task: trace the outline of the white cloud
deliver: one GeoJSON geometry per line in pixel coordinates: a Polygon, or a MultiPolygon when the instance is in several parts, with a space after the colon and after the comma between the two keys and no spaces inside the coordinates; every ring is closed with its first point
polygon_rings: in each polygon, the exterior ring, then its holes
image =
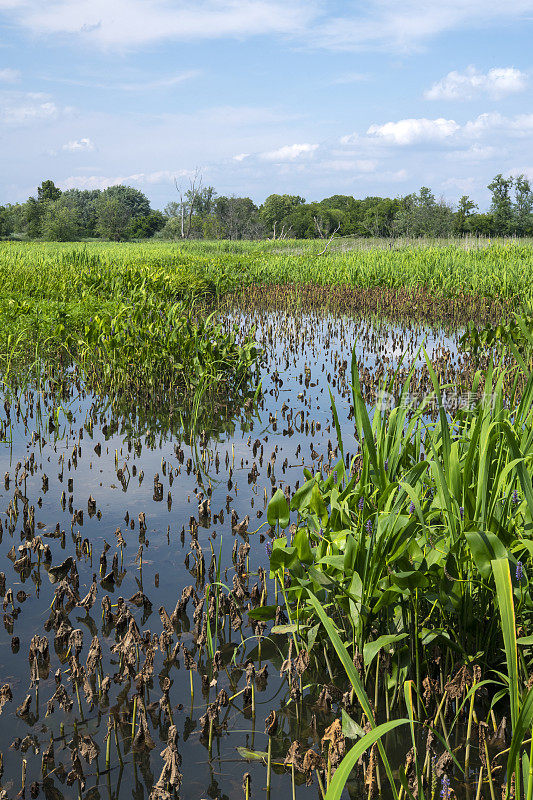
{"type": "Polygon", "coordinates": [[[149,80],[131,80],[119,82],[111,80],[83,80],[72,78],[44,76],[43,79],[49,82],[95,89],[100,89],[112,91],[141,92],[155,91],[159,89],[164,89],[171,88],[197,77],[203,73],[198,69],[191,69],[178,74],[165,77],[160,77],[149,80]]]}
{"type": "MultiPolygon", "coordinates": [[[[152,184],[172,183],[175,180],[186,178],[193,178],[196,171],[194,170],[180,169],[182,170],[161,170],[129,176],[126,180],[129,180],[141,183],[152,184]]],[[[206,166],[199,170],[202,174],[209,170],[206,166]]]]}
{"type": "Polygon", "coordinates": [[[286,145],[275,150],[262,153],[260,158],[270,161],[292,161],[303,156],[311,156],[318,148],[318,144],[301,143],[303,144],[298,144],[286,145]]]}
{"type": "Polygon", "coordinates": [[[417,118],[406,119],[371,125],[367,130],[367,137],[361,137],[356,133],[341,137],[340,142],[344,145],[356,144],[361,147],[372,141],[382,141],[391,145],[404,146],[427,143],[450,143],[466,145],[473,140],[489,140],[484,145],[476,143],[463,150],[453,150],[446,157],[480,162],[501,156],[504,151],[501,141],[497,143],[492,141],[497,134],[500,139],[527,137],[533,133],[533,114],[519,114],[509,118],[497,112],[485,112],[462,124],[450,119],[440,118],[435,119],[417,118]]]}
{"type": "Polygon", "coordinates": [[[314,16],[313,4],[305,3],[301,0],[200,0],[194,3],[183,0],[175,0],[171,3],[161,0],[78,0],[48,0],[45,4],[39,0],[9,0],[8,6],[16,13],[20,24],[39,34],[58,34],[81,37],[92,43],[105,47],[123,47],[128,49],[165,40],[182,40],[248,36],[281,33],[289,34],[301,30],[314,16]]]}
{"type": "Polygon", "coordinates": [[[411,118],[387,123],[381,125],[375,124],[370,126],[367,131],[368,135],[382,138],[396,145],[408,145],[421,142],[440,141],[450,138],[459,131],[460,127],[455,121],[442,118],[432,119],[421,118],[415,119],[411,118]]]}
{"type": "Polygon", "coordinates": [[[84,152],[93,151],[95,148],[93,143],[87,136],[78,140],[74,140],[70,141],[62,146],[62,150],[75,153],[78,152],[84,152]]]}
{"type": "Polygon", "coordinates": [[[52,101],[48,95],[37,93],[6,92],[1,95],[0,100],[0,121],[7,125],[24,125],[39,121],[50,120],[56,119],[59,115],[61,111],[54,101],[52,101]]]}
{"type": "Polygon", "coordinates": [[[494,158],[502,155],[502,147],[498,148],[490,145],[484,146],[476,143],[464,150],[454,150],[447,154],[447,158],[454,160],[466,161],[470,163],[479,162],[494,158]]]}
{"type": "Polygon", "coordinates": [[[532,134],[533,130],[533,114],[521,114],[516,116],[510,120],[510,129],[519,136],[532,134]]]}
{"type": "Polygon", "coordinates": [[[133,81],[116,84],[116,87],[111,86],[110,88],[116,88],[125,91],[150,91],[160,89],[171,88],[202,75],[200,70],[195,69],[185,71],[179,74],[155,79],[151,81],[133,81]]]}
{"type": "Polygon", "coordinates": [[[504,126],[506,122],[506,118],[502,116],[499,112],[490,112],[481,114],[476,118],[467,122],[464,127],[464,132],[467,137],[475,138],[483,135],[488,131],[504,126]]]}
{"type": "Polygon", "coordinates": [[[400,168],[402,169],[386,171],[380,173],[376,173],[372,175],[372,181],[385,182],[387,183],[390,182],[396,183],[405,181],[408,177],[409,173],[405,168],[400,168]]]}
{"type": "Polygon", "coordinates": [[[358,134],[354,132],[354,133],[342,136],[339,141],[341,145],[346,145],[355,144],[359,142],[360,138],[358,134]]]}
{"type": "Polygon", "coordinates": [[[233,160],[239,162],[241,162],[248,158],[250,154],[246,153],[243,153],[233,156],[233,160]]]}
{"type": "Polygon", "coordinates": [[[437,3],[426,0],[370,0],[365,3],[329,3],[324,0],[198,0],[194,3],[186,0],[89,0],[0,0],[0,7],[21,25],[37,35],[59,35],[85,39],[89,44],[103,47],[129,49],[164,41],[177,41],[279,34],[330,50],[392,50],[403,52],[424,47],[428,41],[447,31],[463,31],[526,19],[533,11],[533,0],[441,0],[437,3]],[[343,10],[342,16],[328,11],[335,5],[343,10]]]}
{"type": "Polygon", "coordinates": [[[533,181],[533,166],[526,166],[521,168],[513,167],[509,170],[509,174],[515,177],[522,175],[531,181],[533,181]]]}
{"type": "Polygon", "coordinates": [[[512,117],[506,117],[498,112],[490,112],[481,114],[473,120],[467,122],[464,126],[464,133],[466,137],[475,138],[483,137],[489,133],[498,131],[502,134],[516,136],[529,136],[533,130],[533,114],[519,114],[512,117]]]}
{"type": "Polygon", "coordinates": [[[102,190],[111,186],[120,184],[124,182],[126,178],[118,177],[114,178],[94,175],[88,176],[71,176],[62,181],[59,182],[59,185],[62,190],[77,189],[98,189],[102,190]]]}
{"type": "Polygon", "coordinates": [[[452,71],[439,81],[434,83],[432,87],[424,92],[424,98],[431,100],[468,100],[477,95],[486,94],[493,98],[500,98],[506,95],[522,91],[527,86],[527,75],[519,70],[511,67],[503,68],[492,68],[486,73],[481,73],[475,67],[471,66],[463,73],[452,71]]]}
{"type": "Polygon", "coordinates": [[[17,82],[20,78],[20,72],[17,70],[9,68],[0,69],[0,82],[7,83],[13,83],[17,82]]]}
{"type": "Polygon", "coordinates": [[[367,173],[374,172],[376,168],[378,163],[376,160],[368,159],[360,159],[355,162],[359,171],[367,173]]]}
{"type": "MultiPolygon", "coordinates": [[[[60,188],[65,189],[79,188],[80,189],[104,189],[115,185],[122,184],[129,185],[133,183],[142,185],[165,184],[172,183],[174,179],[184,178],[189,178],[194,175],[194,171],[188,170],[160,170],[147,173],[136,173],[113,177],[97,175],[80,175],[70,176],[60,183],[60,188]]],[[[203,167],[202,172],[207,170],[203,167]]]]}
{"type": "Polygon", "coordinates": [[[442,187],[446,189],[447,188],[456,189],[465,194],[469,193],[475,188],[476,182],[474,178],[468,177],[452,178],[454,177],[446,179],[442,182],[442,187]]]}
{"type": "Polygon", "coordinates": [[[339,4],[347,9],[355,8],[360,9],[358,13],[345,12],[343,16],[332,16],[320,19],[308,36],[315,45],[334,50],[384,49],[404,52],[423,48],[428,41],[445,32],[457,30],[464,31],[497,24],[502,20],[506,25],[513,20],[527,19],[533,10],[533,0],[514,0],[510,3],[503,0],[441,0],[437,3],[425,0],[370,0],[370,2],[357,4],[339,4]]]}

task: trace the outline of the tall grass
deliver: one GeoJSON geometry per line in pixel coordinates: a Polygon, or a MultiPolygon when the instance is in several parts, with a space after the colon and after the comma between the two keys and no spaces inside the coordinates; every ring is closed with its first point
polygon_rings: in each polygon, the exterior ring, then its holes
{"type": "Polygon", "coordinates": [[[177,257],[169,268],[163,257],[146,258],[142,249],[133,251],[125,263],[108,256],[114,248],[100,249],[6,244],[0,248],[0,369],[4,383],[16,383],[41,376],[46,365],[60,376],[81,377],[94,393],[127,403],[133,408],[150,405],[178,407],[178,396],[189,398],[191,409],[207,396],[224,396],[229,403],[249,383],[259,355],[253,336],[242,337],[237,329],[228,329],[210,312],[209,305],[216,296],[224,276],[221,269],[215,280],[210,280],[195,264],[183,263],[177,257]]]}
{"type": "MultiPolygon", "coordinates": [[[[497,707],[510,714],[512,738],[507,760],[507,794],[513,781],[517,797],[532,797],[533,770],[522,744],[533,723],[533,700],[530,675],[533,669],[533,597],[531,577],[533,565],[533,372],[522,376],[524,387],[519,395],[520,373],[504,398],[505,371],[498,368],[476,376],[474,389],[484,380],[484,393],[480,401],[451,415],[445,408],[444,393],[427,359],[434,393],[419,405],[406,404],[412,372],[394,409],[377,406],[371,418],[364,402],[354,357],[352,361],[353,411],[359,451],[350,461],[343,450],[333,397],[332,410],[342,458],[326,475],[305,471],[306,481],[291,498],[292,521],[277,496],[272,499],[276,521],[282,529],[296,522],[292,535],[275,538],[269,567],[283,591],[299,647],[308,650],[319,674],[328,672],[344,692],[347,678],[359,702],[363,718],[375,730],[381,717],[390,721],[406,710],[411,724],[417,791],[420,798],[430,773],[428,752],[416,755],[421,742],[413,723],[440,731],[442,747],[449,746],[449,703],[455,706],[454,728],[461,717],[469,729],[464,749],[464,772],[468,783],[472,726],[483,726],[497,707]],[[330,643],[324,652],[315,646],[317,623],[324,626],[330,643]]],[[[479,755],[493,794],[493,773],[488,750],[479,755]]],[[[398,790],[390,776],[389,754],[379,750],[394,795],[398,790]]],[[[346,769],[335,783],[335,799],[347,775],[346,769]]],[[[485,746],[485,735],[481,727],[480,748],[485,746]]],[[[410,797],[414,788],[400,783],[410,797]]]]}
{"type": "Polygon", "coordinates": [[[319,256],[322,242],[285,240],[256,242],[212,242],[86,243],[77,245],[53,243],[0,243],[0,275],[7,291],[16,291],[27,279],[33,285],[48,281],[48,290],[58,298],[71,282],[97,265],[116,275],[117,270],[162,270],[166,277],[184,285],[192,279],[218,291],[237,289],[250,283],[285,283],[400,288],[424,287],[439,296],[452,297],[465,293],[488,297],[532,299],[533,295],[533,244],[528,242],[498,240],[479,246],[466,246],[461,242],[409,242],[385,246],[380,242],[374,247],[366,240],[364,248],[348,248],[346,243],[319,256]]]}

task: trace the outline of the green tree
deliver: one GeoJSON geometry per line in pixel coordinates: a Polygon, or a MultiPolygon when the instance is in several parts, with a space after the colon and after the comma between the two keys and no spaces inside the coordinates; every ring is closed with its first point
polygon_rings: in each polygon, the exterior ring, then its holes
{"type": "Polygon", "coordinates": [[[297,207],[305,204],[305,199],[299,196],[273,194],[267,197],[260,209],[260,215],[267,231],[274,239],[282,236],[286,236],[292,232],[288,223],[288,217],[297,207]]]}
{"type": "Polygon", "coordinates": [[[164,213],[165,223],[159,234],[159,237],[163,239],[176,240],[181,238],[181,220],[179,216],[168,214],[168,206],[167,206],[164,213]]]}
{"type": "Polygon", "coordinates": [[[511,191],[513,184],[513,177],[505,178],[500,172],[487,187],[492,192],[491,210],[496,234],[502,236],[508,235],[512,231],[513,221],[513,209],[511,195],[511,191]]]}
{"type": "Polygon", "coordinates": [[[60,198],[62,193],[52,180],[44,180],[37,189],[37,199],[30,197],[24,205],[25,211],[25,231],[28,237],[32,239],[40,238],[43,234],[42,225],[48,204],[56,201],[60,198]]]}
{"type": "Polygon", "coordinates": [[[149,215],[141,217],[132,218],[129,224],[126,234],[127,238],[133,238],[138,239],[147,238],[151,238],[155,233],[163,228],[165,224],[165,216],[159,211],[151,211],[149,215]]]}
{"type": "Polygon", "coordinates": [[[469,216],[468,219],[469,232],[482,236],[490,237],[495,234],[495,226],[493,217],[491,213],[477,213],[469,216]]]}
{"type": "Polygon", "coordinates": [[[26,217],[25,204],[8,204],[4,207],[5,225],[7,231],[6,235],[22,235],[26,233],[26,217]]]}
{"type": "Polygon", "coordinates": [[[459,199],[457,210],[455,213],[454,222],[454,227],[457,233],[463,234],[471,231],[469,222],[470,218],[474,213],[478,206],[466,195],[464,195],[459,199]]]}
{"type": "Polygon", "coordinates": [[[151,211],[149,200],[142,191],[129,186],[121,185],[107,187],[101,194],[102,198],[118,201],[127,211],[130,217],[134,219],[138,217],[146,217],[150,215],[151,211]]]}
{"type": "Polygon", "coordinates": [[[60,189],[56,186],[52,180],[44,180],[38,188],[37,191],[38,196],[37,199],[38,202],[43,203],[50,201],[58,200],[62,193],[60,189]]]}
{"type": "Polygon", "coordinates": [[[214,202],[214,215],[218,235],[222,238],[227,238],[231,240],[247,238],[255,238],[262,229],[258,214],[258,208],[249,197],[230,197],[220,196],[214,202]]]}
{"type": "Polygon", "coordinates": [[[11,232],[9,224],[9,218],[7,210],[4,206],[0,206],[0,238],[3,238],[9,235],[11,232]]]}
{"type": "Polygon", "coordinates": [[[41,222],[41,234],[44,239],[48,241],[74,241],[79,239],[81,230],[80,217],[76,208],[62,197],[54,201],[50,201],[46,203],[41,222]]]}
{"type": "Polygon", "coordinates": [[[519,236],[532,235],[533,231],[533,191],[531,187],[530,181],[522,174],[515,178],[514,186],[515,188],[515,199],[513,207],[514,229],[519,236]]]}
{"type": "Polygon", "coordinates": [[[24,213],[25,229],[27,234],[30,239],[35,239],[40,237],[42,232],[42,220],[44,209],[44,204],[40,202],[33,197],[30,197],[24,205],[24,213]]]}
{"type": "Polygon", "coordinates": [[[419,193],[405,196],[402,200],[396,218],[399,233],[406,236],[417,237],[425,236],[434,237],[448,236],[453,232],[454,220],[452,209],[441,198],[438,202],[428,187],[421,187],[419,193]]]}
{"type": "Polygon", "coordinates": [[[184,201],[184,213],[186,220],[190,219],[189,237],[198,238],[205,236],[205,232],[213,226],[209,223],[215,222],[216,196],[216,190],[211,186],[203,187],[192,183],[190,188],[185,192],[184,201]]]}
{"type": "Polygon", "coordinates": [[[97,202],[101,193],[100,190],[89,190],[71,189],[62,193],[62,200],[66,202],[71,208],[75,209],[78,220],[79,228],[79,234],[81,238],[90,238],[96,236],[97,212],[97,202]]]}
{"type": "Polygon", "coordinates": [[[374,197],[367,197],[360,205],[360,210],[361,218],[358,226],[363,228],[365,236],[384,237],[394,236],[397,231],[397,223],[396,219],[400,206],[400,201],[397,199],[374,197]]]}
{"type": "Polygon", "coordinates": [[[127,231],[132,218],[132,214],[131,210],[122,200],[119,196],[110,196],[106,191],[102,192],[97,202],[97,221],[96,228],[97,232],[102,238],[117,241],[127,238],[127,231]]]}
{"type": "Polygon", "coordinates": [[[179,219],[179,226],[174,222],[171,227],[173,231],[179,230],[180,238],[188,239],[192,235],[200,236],[203,225],[202,213],[208,214],[212,211],[215,192],[213,187],[202,188],[202,175],[197,169],[193,177],[189,179],[189,187],[186,191],[175,179],[175,186],[178,194],[179,202],[169,203],[164,210],[168,217],[179,219]],[[192,219],[196,213],[196,219],[192,219]]]}

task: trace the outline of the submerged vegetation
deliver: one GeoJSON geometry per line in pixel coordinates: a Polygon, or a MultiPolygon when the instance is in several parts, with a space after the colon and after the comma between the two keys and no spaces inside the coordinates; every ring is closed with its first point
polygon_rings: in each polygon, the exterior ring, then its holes
{"type": "Polygon", "coordinates": [[[506,323],[503,321],[496,325],[488,324],[482,327],[478,327],[471,322],[461,340],[462,347],[476,355],[492,348],[497,348],[501,350],[511,350],[515,357],[520,361],[530,353],[533,348],[533,303],[522,303],[520,310],[512,315],[510,321],[506,323]]]}
{"type": "Polygon", "coordinates": [[[380,246],[372,249],[283,240],[274,242],[56,245],[8,243],[0,245],[0,363],[4,384],[0,433],[4,446],[0,547],[8,560],[1,574],[0,697],[0,797],[99,798],[256,800],[260,796],[416,800],[532,799],[533,793],[533,379],[529,312],[518,313],[519,302],[532,302],[532,244],[512,242],[380,246]]]}

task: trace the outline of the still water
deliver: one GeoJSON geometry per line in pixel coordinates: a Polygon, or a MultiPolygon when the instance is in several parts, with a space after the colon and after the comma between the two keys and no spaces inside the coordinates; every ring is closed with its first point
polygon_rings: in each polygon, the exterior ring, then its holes
{"type": "MultiPolygon", "coordinates": [[[[4,797],[15,798],[26,781],[26,795],[54,797],[148,798],[159,780],[170,724],[176,726],[181,779],[178,795],[189,800],[244,797],[243,774],[251,773],[251,797],[265,796],[266,768],[262,760],[245,760],[237,748],[266,751],[265,719],[274,708],[280,723],[273,744],[272,797],[290,797],[291,772],[280,767],[293,740],[300,740],[303,751],[319,742],[317,731],[334,718],[336,710],[317,707],[318,689],[310,678],[299,705],[291,701],[286,680],[279,676],[287,637],[262,635],[261,650],[245,613],[263,591],[261,568],[268,571],[266,504],[278,486],[289,495],[303,480],[303,467],[318,469],[336,461],[336,444],[328,388],[335,398],[346,453],[358,451],[350,411],[350,357],[354,346],[364,380],[369,386],[380,371],[391,369],[405,352],[409,361],[423,341],[431,358],[452,371],[459,369],[456,341],[438,330],[408,329],[319,312],[292,314],[236,311],[232,319],[245,331],[253,327],[266,355],[261,369],[262,395],[256,407],[250,402],[191,441],[186,430],[161,424],[131,426],[137,410],[117,414],[76,386],[59,404],[48,386],[14,397],[6,395],[1,418],[6,433],[0,449],[1,572],[5,574],[3,593],[4,622],[0,634],[0,685],[8,685],[0,720],[4,797]],[[202,641],[202,604],[195,620],[195,601],[203,597],[205,583],[218,581],[223,594],[231,594],[243,622],[230,631],[229,616],[211,615],[210,631],[221,654],[215,669],[209,658],[209,643],[202,641]],[[209,741],[201,719],[222,689],[222,699],[209,741]],[[171,614],[187,586],[193,595],[184,613],[171,614]],[[28,656],[33,636],[48,638],[37,642],[42,654],[28,656]],[[234,584],[238,559],[247,576],[234,584]],[[130,665],[124,637],[132,632],[130,665]],[[108,766],[106,756],[108,721],[111,730],[108,766]],[[244,688],[254,683],[253,704],[244,688]],[[43,781],[43,753],[48,777],[43,781]]],[[[298,776],[297,798],[317,797],[318,788],[298,776]]]]}

